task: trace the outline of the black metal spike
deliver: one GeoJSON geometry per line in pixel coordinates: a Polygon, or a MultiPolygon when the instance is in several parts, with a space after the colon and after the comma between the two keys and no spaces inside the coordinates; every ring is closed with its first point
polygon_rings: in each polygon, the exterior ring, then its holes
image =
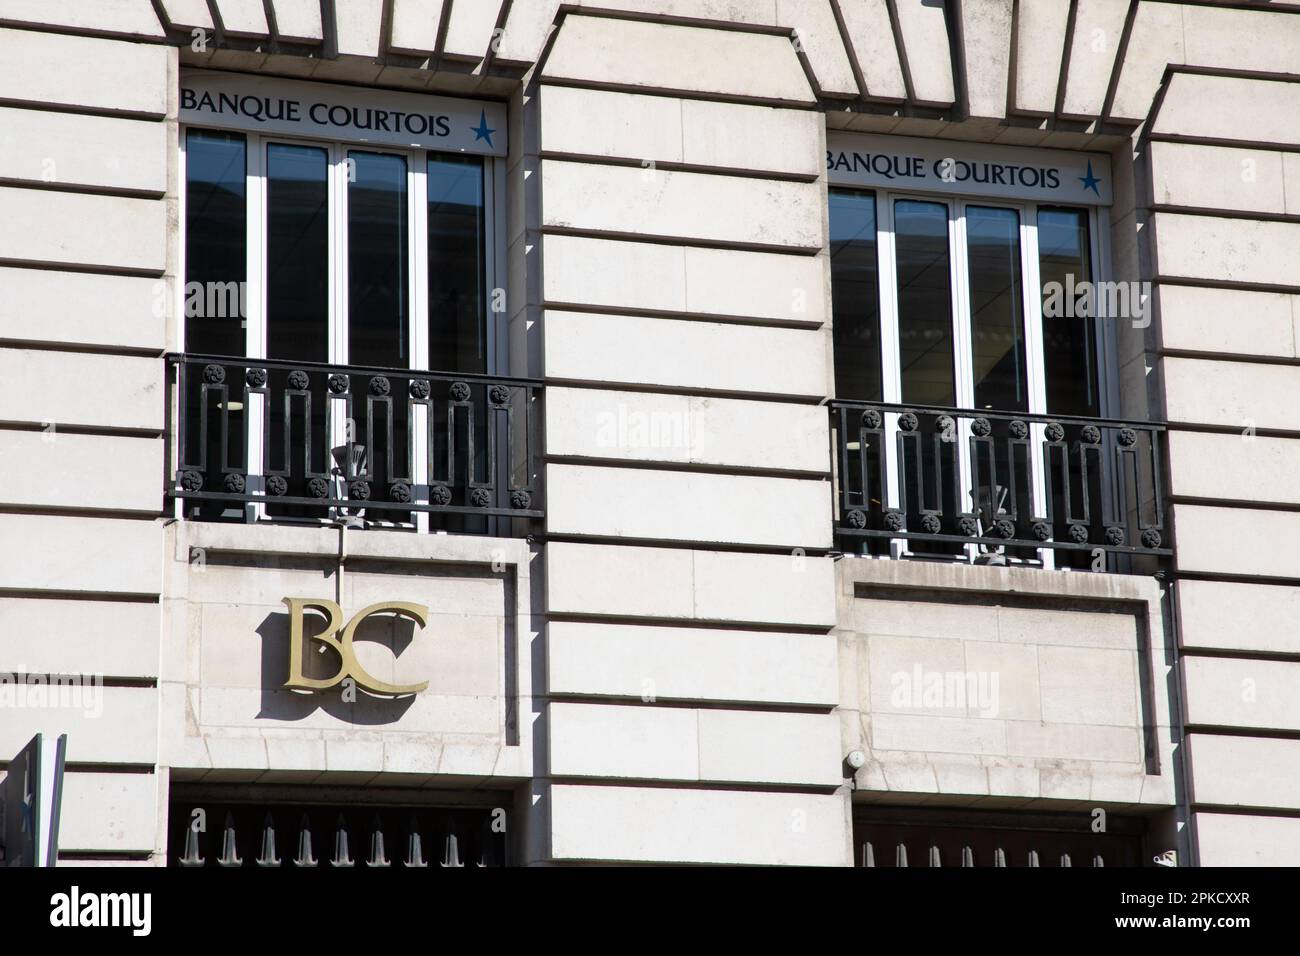
{"type": "Polygon", "coordinates": [[[442,864],[441,867],[463,867],[464,865],[460,857],[459,841],[454,822],[449,820],[447,827],[442,864]]]}
{"type": "Polygon", "coordinates": [[[348,831],[343,816],[339,814],[336,826],[334,856],[331,861],[331,865],[335,867],[351,867],[355,865],[350,855],[348,831]]]}
{"type": "Polygon", "coordinates": [[[373,867],[388,867],[392,864],[387,858],[385,850],[384,837],[381,821],[377,813],[373,819],[371,828],[370,855],[366,866],[373,867]]]}
{"type": "Polygon", "coordinates": [[[300,830],[298,838],[298,851],[294,862],[297,867],[315,867],[319,865],[313,854],[312,837],[309,818],[306,813],[302,813],[300,820],[300,830]]]}
{"type": "Polygon", "coordinates": [[[217,864],[221,867],[238,867],[244,865],[237,853],[236,831],[232,812],[227,811],[223,829],[222,852],[217,864]]]}
{"type": "Polygon", "coordinates": [[[429,865],[423,856],[421,835],[419,831],[416,815],[412,813],[409,820],[408,829],[407,855],[404,866],[412,868],[425,868],[429,865]]]}
{"type": "Polygon", "coordinates": [[[184,855],[177,861],[181,867],[201,867],[205,865],[205,859],[200,855],[198,833],[191,824],[187,829],[184,855]]]}
{"type": "Polygon", "coordinates": [[[276,854],[275,832],[272,814],[268,811],[264,819],[261,842],[261,853],[255,864],[260,867],[280,867],[281,861],[276,854]]]}

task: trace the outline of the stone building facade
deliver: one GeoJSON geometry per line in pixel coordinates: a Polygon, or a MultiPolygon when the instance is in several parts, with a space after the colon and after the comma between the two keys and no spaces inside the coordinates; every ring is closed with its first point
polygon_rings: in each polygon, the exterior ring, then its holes
{"type": "Polygon", "coordinates": [[[69,736],[59,861],[66,864],[342,860],[412,862],[411,833],[434,864],[618,862],[852,865],[1139,865],[1173,851],[1179,865],[1300,863],[1300,566],[1286,529],[1300,523],[1300,266],[1300,3],[1133,0],[0,0],[0,583],[1,761],[38,733],[69,736]],[[1049,315],[1047,283],[1067,274],[1104,300],[1084,316],[1049,315]],[[63,707],[32,693],[31,675],[84,682],[85,699],[63,707]],[[214,314],[212,284],[241,293],[232,312],[214,314]]]}

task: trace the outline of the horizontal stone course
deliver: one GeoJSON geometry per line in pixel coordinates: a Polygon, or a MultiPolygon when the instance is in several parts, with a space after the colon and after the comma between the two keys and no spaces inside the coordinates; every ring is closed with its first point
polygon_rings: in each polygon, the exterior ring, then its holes
{"type": "Polygon", "coordinates": [[[548,791],[551,823],[551,855],[558,860],[644,861],[747,864],[850,865],[848,811],[840,795],[719,790],[554,785],[548,791]],[[637,826],[627,826],[627,820],[637,820],[637,826]]]}
{"type": "Polygon", "coordinates": [[[775,555],[557,542],[547,544],[548,611],[555,614],[644,617],[725,622],[755,622],[788,626],[831,627],[835,620],[833,583],[834,573],[832,560],[799,555],[775,555]]]}
{"type": "Polygon", "coordinates": [[[165,46],[35,31],[0,28],[0,101],[110,112],[121,112],[160,117],[166,115],[168,98],[168,50],[165,46]],[[49,69],[51,63],[95,63],[95,69],[49,69]]]}
{"type": "Polygon", "coordinates": [[[550,694],[639,698],[649,695],[656,700],[703,700],[830,707],[837,702],[835,640],[827,635],[562,621],[551,621],[547,630],[547,681],[550,694]]]}

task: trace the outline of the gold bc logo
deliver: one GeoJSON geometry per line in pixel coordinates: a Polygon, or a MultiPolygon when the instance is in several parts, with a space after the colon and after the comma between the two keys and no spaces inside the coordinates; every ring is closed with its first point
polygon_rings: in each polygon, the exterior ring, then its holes
{"type": "Polygon", "coordinates": [[[373,693],[388,695],[405,695],[418,693],[427,687],[427,681],[408,685],[396,685],[379,680],[365,670],[356,658],[353,643],[357,629],[369,616],[387,613],[410,619],[422,628],[427,625],[427,607],[418,604],[403,602],[380,602],[364,608],[344,624],[344,615],[339,605],[329,600],[301,598],[284,598],[283,602],[288,606],[290,619],[290,645],[289,676],[283,687],[299,690],[323,690],[336,686],[349,677],[360,687],[373,693]],[[326,628],[310,637],[334,650],[339,658],[339,670],[331,677],[322,679],[305,676],[303,668],[304,636],[304,611],[309,608],[322,612],[326,618],[326,628]]]}

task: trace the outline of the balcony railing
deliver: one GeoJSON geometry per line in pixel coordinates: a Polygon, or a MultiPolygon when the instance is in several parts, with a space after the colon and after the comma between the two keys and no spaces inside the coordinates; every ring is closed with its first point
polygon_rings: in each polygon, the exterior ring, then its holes
{"type": "Polygon", "coordinates": [[[169,431],[177,436],[166,495],[184,502],[185,516],[203,518],[306,518],[451,526],[456,530],[485,530],[482,518],[534,519],[544,516],[536,483],[535,435],[542,385],[537,380],[211,356],[169,355],[175,398],[169,405],[169,431]]]}
{"type": "Polygon", "coordinates": [[[844,550],[961,558],[996,564],[1012,559],[1079,565],[1104,554],[1167,556],[1162,468],[1163,424],[846,401],[830,402],[837,485],[836,533],[844,550]]]}

